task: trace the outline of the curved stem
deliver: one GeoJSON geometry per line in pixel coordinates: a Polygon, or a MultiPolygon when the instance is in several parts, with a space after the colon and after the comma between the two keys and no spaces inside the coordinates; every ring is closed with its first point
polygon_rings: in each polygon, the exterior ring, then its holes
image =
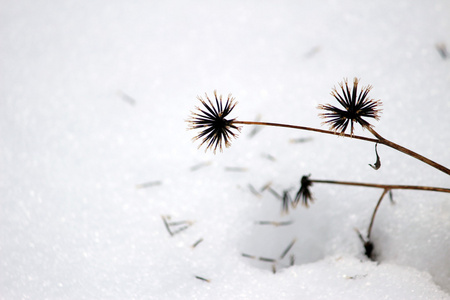
{"type": "Polygon", "coordinates": [[[419,190],[430,191],[450,193],[450,188],[431,187],[427,186],[402,185],[377,184],[369,183],[351,182],[345,181],[323,180],[309,179],[310,182],[315,183],[337,184],[342,185],[346,185],[366,187],[379,188],[390,190],[394,189],[413,190],[419,190]]]}
{"type": "MultiPolygon", "coordinates": [[[[367,235],[367,241],[361,238],[364,243],[370,243],[370,237],[376,214],[385,195],[389,192],[394,189],[413,190],[419,190],[441,192],[450,193],[450,188],[445,188],[424,186],[404,185],[377,184],[371,183],[350,182],[346,181],[325,180],[311,179],[307,179],[311,183],[317,183],[334,184],[352,186],[379,188],[383,189],[383,192],[376,205],[371,218],[370,224],[368,228],[367,235]]],[[[370,253],[368,256],[370,257],[370,253]]]]}
{"type": "Polygon", "coordinates": [[[380,144],[383,144],[387,146],[397,150],[410,156],[422,161],[423,162],[445,173],[450,175],[450,169],[447,168],[421,155],[406,148],[388,140],[384,138],[375,131],[372,127],[368,126],[364,128],[368,129],[368,130],[378,139],[380,144]]]}
{"type": "Polygon", "coordinates": [[[372,215],[371,221],[368,229],[367,238],[370,242],[370,238],[371,232],[375,218],[377,211],[382,201],[382,200],[386,194],[389,190],[390,189],[384,189],[384,190],[376,205],[376,206],[372,215]]]}
{"type": "Polygon", "coordinates": [[[270,126],[277,127],[289,128],[302,130],[315,132],[328,134],[336,136],[340,136],[352,138],[367,141],[375,143],[379,141],[377,139],[369,138],[361,136],[345,134],[340,134],[334,131],[325,130],[309,127],[279,123],[266,122],[252,121],[241,121],[235,120],[232,124],[254,125],[270,126]]]}
{"type": "Polygon", "coordinates": [[[372,127],[368,126],[364,127],[367,129],[377,138],[375,139],[361,136],[345,134],[340,134],[334,131],[325,130],[314,128],[302,126],[284,124],[280,123],[263,122],[253,121],[241,121],[235,120],[232,124],[254,125],[258,125],[280,127],[296,129],[315,132],[346,137],[355,139],[362,140],[374,143],[379,143],[385,145],[419,160],[449,175],[450,175],[450,170],[442,165],[435,162],[419,154],[386,139],[377,133],[372,127]]]}

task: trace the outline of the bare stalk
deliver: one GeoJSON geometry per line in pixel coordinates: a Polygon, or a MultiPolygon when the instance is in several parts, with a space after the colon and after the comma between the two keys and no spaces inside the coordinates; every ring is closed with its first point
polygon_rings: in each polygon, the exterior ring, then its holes
{"type": "Polygon", "coordinates": [[[389,190],[390,189],[384,189],[382,194],[377,203],[373,213],[372,216],[370,224],[368,229],[367,238],[370,242],[370,238],[371,232],[375,218],[377,212],[380,205],[382,201],[382,200],[386,194],[389,190]]]}
{"type": "Polygon", "coordinates": [[[315,132],[333,135],[336,136],[342,136],[357,139],[371,142],[375,143],[379,142],[378,139],[369,138],[361,136],[345,134],[340,134],[334,131],[332,131],[320,129],[309,127],[279,123],[266,122],[250,121],[240,121],[236,120],[232,122],[234,123],[233,124],[256,125],[279,127],[296,129],[315,132]]]}
{"type": "Polygon", "coordinates": [[[296,129],[315,132],[346,137],[385,145],[419,160],[449,175],[450,175],[450,169],[423,156],[406,148],[388,140],[384,138],[375,131],[372,127],[368,126],[364,127],[376,137],[376,139],[356,135],[344,134],[340,134],[334,131],[320,129],[302,126],[293,125],[278,123],[265,122],[251,121],[242,121],[234,120],[232,124],[255,125],[270,126],[296,129]]]}
{"type": "Polygon", "coordinates": [[[445,173],[450,175],[450,169],[447,168],[421,155],[406,148],[388,140],[383,137],[376,132],[372,127],[368,126],[364,127],[370,131],[378,140],[378,142],[408,155],[422,161],[423,162],[445,173]]]}
{"type": "Polygon", "coordinates": [[[413,190],[418,190],[440,192],[450,193],[450,188],[431,187],[427,186],[403,185],[377,184],[371,183],[350,182],[346,181],[324,180],[310,179],[309,176],[302,176],[302,185],[305,185],[307,187],[312,185],[312,183],[339,184],[338,185],[354,186],[375,188],[384,189],[374,209],[368,229],[367,234],[367,239],[362,238],[361,234],[357,231],[364,246],[366,250],[366,254],[369,258],[373,259],[372,254],[373,248],[373,244],[370,239],[373,226],[377,212],[384,197],[387,193],[394,189],[413,190]]]}
{"type": "Polygon", "coordinates": [[[322,183],[331,184],[346,185],[366,187],[379,188],[387,190],[399,189],[408,190],[419,190],[430,191],[450,193],[450,188],[432,187],[426,186],[404,185],[400,185],[378,184],[371,183],[349,182],[345,181],[325,180],[309,179],[310,182],[315,183],[322,183]]]}

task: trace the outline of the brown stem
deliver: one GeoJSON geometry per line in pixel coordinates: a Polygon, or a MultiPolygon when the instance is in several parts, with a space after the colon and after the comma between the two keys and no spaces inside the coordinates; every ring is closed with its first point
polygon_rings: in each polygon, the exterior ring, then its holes
{"type": "Polygon", "coordinates": [[[346,181],[324,180],[308,179],[309,183],[319,183],[334,184],[356,186],[365,187],[380,188],[384,190],[378,201],[373,212],[367,234],[367,240],[363,239],[359,233],[360,237],[363,242],[366,249],[366,253],[368,257],[371,257],[371,253],[373,245],[370,241],[371,232],[372,230],[376,214],[385,195],[389,192],[394,189],[415,190],[419,190],[441,192],[450,193],[450,188],[445,188],[424,186],[404,185],[373,184],[373,183],[348,182],[346,181]]]}
{"type": "Polygon", "coordinates": [[[379,141],[377,139],[369,138],[361,136],[345,134],[340,134],[334,131],[325,130],[314,128],[302,126],[284,124],[280,123],[263,122],[253,121],[241,121],[235,120],[237,121],[233,121],[233,124],[255,125],[271,126],[289,128],[315,132],[329,134],[337,136],[342,136],[367,141],[375,143],[379,141]]]}
{"type": "Polygon", "coordinates": [[[377,211],[382,201],[382,200],[386,194],[389,190],[390,189],[384,189],[384,190],[376,205],[376,206],[372,215],[371,221],[369,226],[367,236],[367,240],[370,241],[370,238],[371,232],[375,218],[377,211]]]}
{"type": "Polygon", "coordinates": [[[450,175],[450,169],[447,168],[421,155],[406,148],[388,140],[384,138],[375,131],[372,127],[368,126],[364,128],[368,129],[377,139],[378,139],[380,144],[383,144],[397,150],[417,159],[422,161],[437,169],[438,169],[443,172],[450,175]]]}
{"type": "Polygon", "coordinates": [[[379,188],[390,190],[394,189],[415,190],[423,190],[428,191],[443,192],[450,193],[450,188],[431,187],[427,186],[404,185],[399,185],[379,184],[367,183],[353,182],[341,181],[327,180],[323,180],[309,179],[310,182],[317,183],[322,183],[333,184],[346,185],[366,187],[379,188]]]}
{"type": "Polygon", "coordinates": [[[387,146],[397,150],[421,161],[449,175],[450,175],[450,170],[442,165],[435,162],[423,156],[404,147],[390,141],[384,138],[375,131],[372,127],[368,126],[364,127],[367,129],[377,138],[375,139],[361,136],[345,134],[340,134],[334,131],[325,130],[314,128],[302,126],[284,124],[280,123],[263,122],[253,121],[240,121],[236,120],[232,122],[235,124],[254,125],[272,126],[279,127],[290,128],[309,131],[328,134],[341,136],[349,138],[357,139],[375,143],[379,143],[387,146]]]}

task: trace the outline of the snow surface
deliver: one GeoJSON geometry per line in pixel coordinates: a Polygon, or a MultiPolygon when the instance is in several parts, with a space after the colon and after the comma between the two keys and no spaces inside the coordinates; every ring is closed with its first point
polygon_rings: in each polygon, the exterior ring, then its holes
{"type": "MultiPolygon", "coordinates": [[[[309,209],[298,207],[287,215],[280,215],[281,203],[271,192],[252,193],[249,186],[259,189],[270,181],[274,190],[296,192],[301,175],[312,174],[312,178],[398,184],[411,184],[450,187],[450,177],[420,162],[380,145],[381,169],[374,172],[367,164],[375,162],[373,144],[287,129],[264,128],[252,137],[252,127],[245,127],[230,149],[216,155],[197,150],[191,139],[195,133],[186,131],[186,119],[205,92],[233,93],[239,103],[233,114],[243,120],[262,120],[320,127],[316,105],[334,101],[328,93],[343,78],[361,77],[361,85],[373,84],[372,97],[383,100],[383,115],[375,127],[379,133],[449,167],[450,59],[443,59],[436,49],[437,42],[450,46],[450,0],[423,1],[131,1],[1,1],[0,22],[0,299],[450,299],[450,194],[395,190],[395,205],[383,201],[372,232],[378,263],[365,259],[355,228],[365,234],[380,190],[315,184],[313,190],[316,201],[309,209]],[[272,264],[244,257],[241,253],[277,259],[293,239],[297,241],[272,274],[272,264]],[[192,226],[170,237],[161,216],[170,216],[170,222],[193,221],[192,226]],[[293,221],[289,226],[258,225],[258,221],[293,221]],[[295,266],[289,267],[290,255],[295,255],[295,266]],[[288,142],[300,138],[304,143],[288,142]]],[[[356,134],[368,135],[358,128],[356,134]]]]}

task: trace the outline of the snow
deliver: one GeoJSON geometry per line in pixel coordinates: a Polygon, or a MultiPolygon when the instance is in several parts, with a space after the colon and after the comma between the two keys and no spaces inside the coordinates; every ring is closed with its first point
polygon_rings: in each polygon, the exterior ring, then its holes
{"type": "MultiPolygon", "coordinates": [[[[382,202],[372,233],[378,262],[365,259],[355,228],[365,234],[381,190],[316,184],[312,188],[316,201],[307,209],[299,207],[282,216],[280,201],[267,190],[255,196],[248,186],[259,189],[269,182],[278,194],[287,189],[294,195],[302,175],[312,174],[312,178],[396,184],[409,184],[450,187],[449,176],[389,148],[378,146],[382,167],[376,172],[367,165],[375,162],[374,144],[288,129],[264,128],[252,137],[253,127],[244,127],[238,139],[221,154],[206,153],[190,141],[195,133],[186,130],[186,120],[205,92],[233,93],[238,103],[232,115],[242,120],[261,120],[322,128],[316,107],[320,103],[332,103],[331,88],[344,78],[360,77],[362,85],[373,84],[372,97],[383,100],[383,113],[375,128],[382,135],[448,167],[450,163],[448,116],[450,112],[450,58],[442,59],[435,47],[439,42],[450,46],[450,2],[446,0],[429,1],[222,1],[3,1],[0,13],[0,206],[0,299],[420,299],[450,299],[450,194],[412,191],[394,191],[395,204],[382,202]],[[162,220],[170,216],[170,222],[191,221],[192,225],[171,237],[162,220]],[[277,259],[293,240],[297,239],[287,255],[276,264],[276,275],[272,271],[272,263],[246,258],[242,254],[277,259]],[[293,222],[287,226],[259,225],[259,221],[293,222]],[[290,139],[307,139],[304,143],[290,143],[290,139]],[[289,266],[290,255],[295,255],[295,266],[289,266]]],[[[355,134],[370,135],[358,127],[355,134]]]]}

